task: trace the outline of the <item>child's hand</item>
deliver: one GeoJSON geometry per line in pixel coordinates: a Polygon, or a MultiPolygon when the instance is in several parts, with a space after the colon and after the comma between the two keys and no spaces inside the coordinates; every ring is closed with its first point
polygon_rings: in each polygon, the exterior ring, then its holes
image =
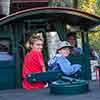
{"type": "Polygon", "coordinates": [[[46,72],[45,66],[43,66],[42,71],[45,72],[46,72]]]}
{"type": "Polygon", "coordinates": [[[48,83],[45,83],[47,84],[43,87],[46,88],[48,87],[48,83]]]}

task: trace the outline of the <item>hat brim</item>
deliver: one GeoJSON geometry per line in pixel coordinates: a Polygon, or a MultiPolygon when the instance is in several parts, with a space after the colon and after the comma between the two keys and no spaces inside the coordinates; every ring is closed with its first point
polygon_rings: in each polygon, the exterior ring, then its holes
{"type": "Polygon", "coordinates": [[[62,47],[56,50],[62,50],[60,49],[67,48],[72,49],[74,47],[70,46],[66,46],[62,47]]]}

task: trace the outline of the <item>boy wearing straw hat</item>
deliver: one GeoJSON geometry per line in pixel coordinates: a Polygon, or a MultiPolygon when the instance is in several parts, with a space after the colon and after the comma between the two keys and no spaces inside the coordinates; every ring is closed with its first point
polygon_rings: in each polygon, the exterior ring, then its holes
{"type": "Polygon", "coordinates": [[[70,43],[65,41],[60,41],[58,44],[57,50],[57,54],[52,58],[48,61],[48,70],[51,71],[59,71],[63,73],[65,75],[69,76],[73,75],[81,70],[81,65],[79,64],[71,64],[71,62],[67,59],[68,55],[69,57],[70,51],[72,47],[70,43]]]}

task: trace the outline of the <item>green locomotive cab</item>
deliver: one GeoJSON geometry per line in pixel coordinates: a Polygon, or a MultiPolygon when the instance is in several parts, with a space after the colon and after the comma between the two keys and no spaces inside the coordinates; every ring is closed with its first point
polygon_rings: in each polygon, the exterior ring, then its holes
{"type": "Polygon", "coordinates": [[[48,32],[56,32],[60,40],[66,40],[66,37],[67,33],[73,32],[72,31],[80,34],[82,42],[83,54],[76,56],[72,56],[68,59],[72,59],[72,63],[78,63],[82,65],[82,72],[80,78],[80,79],[89,80],[91,79],[90,59],[89,56],[89,50],[88,33],[90,29],[100,24],[100,17],[96,16],[83,12],[73,9],[57,7],[42,7],[40,8],[34,8],[22,11],[16,13],[0,19],[0,53],[4,52],[7,57],[8,54],[8,60],[7,58],[3,59],[0,58],[0,89],[4,89],[19,88],[21,87],[21,80],[22,80],[21,76],[21,72],[23,60],[23,58],[27,51],[24,45],[27,39],[35,32],[42,32],[45,40],[45,43],[43,51],[44,53],[45,63],[47,64],[49,54],[48,49],[48,38],[47,36],[48,32]],[[67,27],[70,26],[70,29],[67,27]],[[73,27],[73,31],[72,29],[73,27]]]}

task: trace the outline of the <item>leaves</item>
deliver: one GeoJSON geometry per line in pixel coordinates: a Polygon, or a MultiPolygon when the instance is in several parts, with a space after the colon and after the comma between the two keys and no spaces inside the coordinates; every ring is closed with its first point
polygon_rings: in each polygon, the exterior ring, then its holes
{"type": "MultiPolygon", "coordinates": [[[[93,14],[95,14],[100,15],[100,0],[81,0],[80,5],[80,10],[93,14]]],[[[100,32],[90,32],[89,35],[89,39],[90,47],[93,48],[97,49],[99,52],[100,54],[100,41],[99,43],[100,39],[100,32]]],[[[99,25],[96,29],[95,27],[95,30],[100,30],[100,26],[99,25]]]]}
{"type": "Polygon", "coordinates": [[[96,4],[96,0],[81,0],[80,5],[80,9],[83,11],[90,13],[95,13],[96,4]]]}
{"type": "Polygon", "coordinates": [[[99,15],[100,15],[100,0],[97,0],[96,3],[96,14],[99,15]]]}

